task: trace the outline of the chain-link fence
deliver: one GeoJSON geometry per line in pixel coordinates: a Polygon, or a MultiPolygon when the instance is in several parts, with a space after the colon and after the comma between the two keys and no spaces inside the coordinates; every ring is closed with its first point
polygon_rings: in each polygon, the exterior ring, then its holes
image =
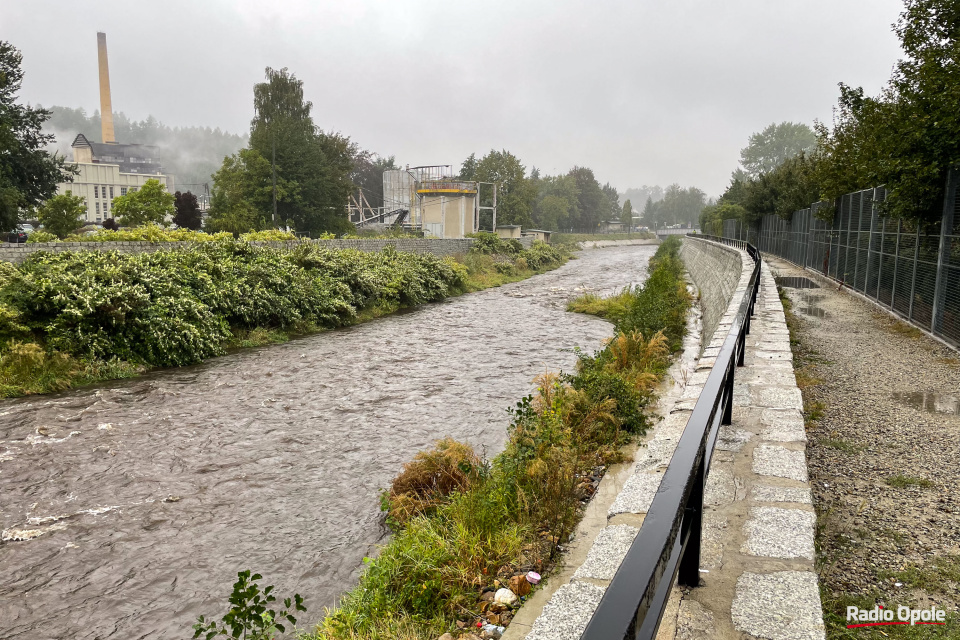
{"type": "Polygon", "coordinates": [[[958,170],[952,170],[949,175],[945,191],[941,222],[929,228],[921,228],[914,224],[881,216],[877,205],[888,196],[882,187],[847,194],[833,203],[816,203],[809,208],[795,212],[790,221],[775,215],[764,216],[758,227],[746,226],[736,220],[724,220],[723,237],[746,240],[760,249],[832,278],[878,302],[914,324],[960,348],[960,200],[957,196],[958,170]],[[832,223],[822,220],[831,213],[826,209],[832,209],[832,223]]]}

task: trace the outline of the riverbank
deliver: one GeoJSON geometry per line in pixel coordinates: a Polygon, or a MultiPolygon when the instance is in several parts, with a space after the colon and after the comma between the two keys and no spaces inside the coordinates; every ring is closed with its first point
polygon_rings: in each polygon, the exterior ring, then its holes
{"type": "Polygon", "coordinates": [[[0,398],[55,392],[94,382],[133,377],[153,368],[195,364],[233,349],[279,343],[297,336],[368,321],[410,307],[519,280],[561,266],[569,256],[540,242],[527,249],[497,243],[450,258],[398,252],[388,248],[376,253],[302,245],[289,250],[222,239],[179,250],[142,254],[82,251],[38,254],[18,266],[0,262],[0,398]]]}
{"type": "Polygon", "coordinates": [[[503,453],[489,461],[467,444],[445,441],[409,462],[383,498],[394,536],[369,563],[359,583],[319,625],[313,638],[396,637],[434,639],[442,633],[463,633],[486,625],[507,626],[519,601],[530,593],[527,572],[548,572],[607,467],[621,460],[621,447],[648,429],[646,410],[683,332],[690,298],[683,283],[683,268],[677,253],[680,242],[666,242],[651,261],[647,282],[632,290],[634,305],[619,303],[625,309],[616,320],[616,335],[604,348],[591,355],[580,352],[576,373],[540,375],[536,392],[520,401],[511,411],[508,443],[503,453]]]}
{"type": "Polygon", "coordinates": [[[945,610],[948,615],[946,628],[887,627],[883,635],[893,638],[960,637],[960,556],[957,551],[960,540],[960,478],[955,461],[960,454],[956,433],[960,426],[960,360],[956,353],[912,327],[877,311],[873,305],[837,289],[837,284],[774,257],[769,260],[779,276],[801,280],[781,280],[799,387],[803,395],[808,445],[807,454],[817,518],[817,563],[828,639],[861,638],[862,629],[847,629],[846,607],[897,609],[899,605],[945,610]]]}
{"type": "Polygon", "coordinates": [[[505,407],[536,389],[530,382],[543,371],[574,371],[577,359],[571,346],[593,351],[614,333],[611,324],[596,317],[565,312],[568,301],[587,290],[609,295],[646,279],[645,266],[657,247],[627,247],[584,252],[558,269],[517,282],[416,307],[351,327],[295,338],[284,344],[238,350],[195,366],[158,369],[133,379],[103,383],[50,395],[0,400],[0,530],[47,530],[34,540],[2,544],[0,571],[9,578],[0,586],[0,619],[10,640],[64,636],[85,640],[112,635],[150,639],[190,637],[198,614],[223,615],[237,571],[250,567],[283,596],[299,593],[306,597],[307,614],[298,617],[307,630],[359,580],[364,556],[373,556],[385,533],[380,527],[380,495],[407,462],[445,436],[464,441],[491,458],[507,444],[505,407]],[[94,570],[109,563],[110,572],[94,570]]]}

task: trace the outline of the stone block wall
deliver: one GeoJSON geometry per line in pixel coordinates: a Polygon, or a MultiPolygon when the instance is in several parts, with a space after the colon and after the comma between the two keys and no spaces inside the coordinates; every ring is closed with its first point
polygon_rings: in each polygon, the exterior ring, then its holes
{"type": "Polygon", "coordinates": [[[740,280],[742,268],[741,252],[731,247],[685,236],[680,252],[690,276],[700,292],[700,300],[703,316],[703,345],[710,344],[714,333],[731,300],[740,280]]]}
{"type": "MultiPolygon", "coordinates": [[[[474,243],[474,239],[421,239],[402,238],[398,239],[347,239],[313,240],[281,242],[253,242],[258,246],[269,246],[291,249],[304,242],[332,249],[355,249],[368,252],[380,251],[388,246],[394,246],[397,251],[442,256],[451,256],[468,252],[474,243]]],[[[0,243],[0,261],[19,264],[38,251],[56,252],[85,250],[92,251],[117,251],[121,253],[143,253],[161,250],[176,250],[193,246],[191,242],[167,242],[161,243],[139,242],[54,242],[50,243],[18,244],[0,243]]],[[[533,243],[533,237],[520,238],[521,245],[528,249],[533,243]]]]}

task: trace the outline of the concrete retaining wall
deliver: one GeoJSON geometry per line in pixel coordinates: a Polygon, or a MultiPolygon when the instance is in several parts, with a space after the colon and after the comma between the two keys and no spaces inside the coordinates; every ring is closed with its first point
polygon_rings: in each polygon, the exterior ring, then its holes
{"type": "MultiPolygon", "coordinates": [[[[312,240],[281,242],[253,242],[258,246],[268,246],[291,249],[304,242],[331,249],[355,249],[368,252],[380,251],[388,246],[394,246],[397,251],[442,256],[450,256],[468,252],[474,243],[474,239],[348,239],[312,240]]],[[[143,253],[164,250],[176,250],[193,247],[197,243],[185,242],[166,242],[162,243],[140,242],[54,242],[50,243],[20,244],[0,243],[0,260],[15,264],[19,264],[38,251],[56,252],[85,250],[92,251],[117,251],[121,253],[143,253]]],[[[524,248],[530,248],[533,242],[532,236],[519,239],[524,248]]]]}
{"type": "Polygon", "coordinates": [[[726,311],[741,278],[742,268],[741,253],[733,248],[699,239],[685,237],[680,252],[689,273],[700,292],[700,303],[703,314],[703,344],[708,345],[711,341],[720,320],[726,311]]]}

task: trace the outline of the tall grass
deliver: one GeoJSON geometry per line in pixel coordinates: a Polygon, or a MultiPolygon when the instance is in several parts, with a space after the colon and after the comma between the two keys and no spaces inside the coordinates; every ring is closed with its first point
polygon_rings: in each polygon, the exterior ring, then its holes
{"type": "MultiPolygon", "coordinates": [[[[499,613],[494,615],[480,599],[482,592],[529,570],[547,571],[555,559],[560,543],[570,535],[582,512],[584,477],[619,458],[621,445],[647,429],[646,409],[655,398],[655,388],[669,364],[671,348],[682,339],[685,315],[689,302],[677,253],[680,241],[667,241],[651,261],[650,284],[620,293],[615,302],[617,334],[594,354],[580,353],[575,374],[544,374],[537,379],[537,392],[521,399],[510,411],[509,439],[503,452],[492,460],[484,460],[466,444],[445,440],[407,464],[384,497],[383,506],[396,533],[377,558],[369,561],[357,587],[348,592],[309,637],[317,639],[377,638],[435,638],[441,633],[486,620],[509,621],[499,613]]],[[[469,260],[490,258],[482,254],[469,260]]]]}

